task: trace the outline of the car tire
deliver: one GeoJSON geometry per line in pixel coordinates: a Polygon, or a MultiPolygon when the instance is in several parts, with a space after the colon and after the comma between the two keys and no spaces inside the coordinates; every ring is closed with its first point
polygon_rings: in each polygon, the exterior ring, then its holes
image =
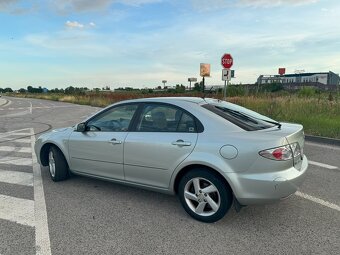
{"type": "Polygon", "coordinates": [[[51,146],[48,155],[48,162],[49,172],[52,180],[55,182],[63,181],[69,177],[69,170],[67,162],[63,154],[60,150],[60,149],[54,146],[51,146]]]}
{"type": "Polygon", "coordinates": [[[185,174],[180,180],[178,188],[178,194],[182,205],[187,213],[196,220],[208,223],[212,223],[222,219],[229,210],[233,202],[232,192],[229,186],[216,174],[208,169],[201,168],[199,169],[194,169],[185,174]]]}

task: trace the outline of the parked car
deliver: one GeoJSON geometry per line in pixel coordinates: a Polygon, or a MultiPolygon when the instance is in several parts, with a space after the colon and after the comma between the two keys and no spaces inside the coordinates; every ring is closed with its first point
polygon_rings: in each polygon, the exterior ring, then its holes
{"type": "Polygon", "coordinates": [[[123,101],[109,106],[73,127],[58,129],[40,136],[36,142],[35,148],[39,163],[43,166],[48,166],[52,181],[66,180],[71,173],[123,183],[166,193],[177,194],[186,212],[195,219],[205,222],[215,222],[223,217],[233,204],[238,208],[243,205],[266,203],[280,200],[294,194],[304,179],[308,164],[306,157],[303,153],[304,143],[304,134],[302,125],[279,122],[237,105],[219,100],[207,98],[176,97],[172,98],[152,98],[123,101]]]}

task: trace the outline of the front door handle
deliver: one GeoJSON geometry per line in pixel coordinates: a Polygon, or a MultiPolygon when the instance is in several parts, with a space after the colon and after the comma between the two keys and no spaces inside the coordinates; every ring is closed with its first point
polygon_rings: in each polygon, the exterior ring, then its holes
{"type": "Polygon", "coordinates": [[[191,146],[191,142],[185,141],[181,139],[178,140],[174,142],[172,142],[172,145],[176,145],[181,147],[184,146],[191,146]]]}
{"type": "Polygon", "coordinates": [[[110,140],[109,143],[114,144],[122,144],[122,141],[118,140],[115,138],[114,138],[110,140]]]}

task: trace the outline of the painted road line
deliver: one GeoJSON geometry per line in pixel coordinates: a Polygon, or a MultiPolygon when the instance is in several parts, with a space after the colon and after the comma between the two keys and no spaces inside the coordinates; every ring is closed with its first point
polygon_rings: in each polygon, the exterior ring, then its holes
{"type": "Polygon", "coordinates": [[[23,107],[9,108],[1,108],[0,110],[3,111],[8,110],[12,111],[19,110],[29,110],[27,111],[31,112],[31,110],[38,109],[51,109],[56,108],[73,107],[75,106],[34,106],[30,107],[31,106],[27,107],[23,107]]]}
{"type": "Polygon", "coordinates": [[[310,195],[297,191],[295,194],[296,195],[303,198],[319,204],[332,209],[336,210],[340,212],[340,206],[337,205],[332,203],[316,197],[314,197],[310,195]]]}
{"type": "Polygon", "coordinates": [[[9,108],[6,110],[19,110],[28,109],[28,107],[19,107],[15,108],[11,107],[13,108],[9,108]]]}
{"type": "Polygon", "coordinates": [[[36,254],[43,255],[51,255],[51,251],[49,234],[47,216],[46,206],[43,186],[41,174],[41,170],[40,166],[37,162],[37,158],[34,149],[35,140],[34,131],[32,127],[31,132],[32,135],[31,138],[32,160],[33,164],[34,187],[35,215],[35,230],[36,250],[36,254]]]}
{"type": "Polygon", "coordinates": [[[33,186],[33,174],[24,172],[13,171],[1,170],[0,168],[0,182],[8,183],[13,184],[28,186],[33,186]]]}
{"type": "Polygon", "coordinates": [[[30,136],[30,133],[20,132],[16,133],[8,133],[10,134],[4,133],[5,134],[1,133],[0,134],[0,138],[12,136],[30,136]]]}
{"type": "Polygon", "coordinates": [[[0,219],[2,219],[28,226],[34,227],[35,226],[34,213],[34,201],[30,200],[13,197],[8,196],[0,194],[0,219]]]}
{"type": "Polygon", "coordinates": [[[324,148],[334,150],[340,151],[340,147],[336,146],[321,144],[310,142],[305,142],[305,145],[310,146],[312,146],[324,148]]]}
{"type": "Polygon", "coordinates": [[[20,131],[25,131],[25,130],[29,132],[29,133],[26,132],[24,133],[30,135],[31,134],[30,132],[30,128],[23,128],[25,129],[21,129],[9,131],[4,133],[0,133],[0,135],[6,135],[4,136],[9,135],[15,133],[22,132],[20,131]]]}
{"type": "Polygon", "coordinates": [[[322,163],[309,160],[308,161],[309,164],[325,168],[330,169],[338,169],[338,167],[336,166],[334,166],[322,163]]]}
{"type": "Polygon", "coordinates": [[[3,164],[21,165],[25,165],[30,166],[32,165],[32,159],[30,158],[14,157],[10,157],[10,156],[8,157],[4,157],[0,158],[0,163],[3,164]]]}
{"type": "Polygon", "coordinates": [[[30,138],[10,138],[6,137],[8,138],[3,139],[5,138],[0,138],[0,142],[10,142],[14,141],[12,142],[25,143],[29,143],[31,142],[30,138]]]}
{"type": "Polygon", "coordinates": [[[12,101],[5,98],[0,98],[0,106],[3,107],[10,105],[12,102],[12,101]]]}
{"type": "Polygon", "coordinates": [[[22,147],[6,146],[0,146],[0,151],[3,152],[14,152],[27,153],[31,153],[31,147],[22,147]]]}

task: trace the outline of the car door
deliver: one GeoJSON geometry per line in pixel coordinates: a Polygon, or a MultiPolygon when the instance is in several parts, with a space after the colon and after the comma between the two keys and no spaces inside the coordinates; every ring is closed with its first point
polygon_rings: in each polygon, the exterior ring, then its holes
{"type": "Polygon", "coordinates": [[[123,152],[124,142],[134,115],[138,106],[137,104],[127,104],[115,106],[95,116],[86,123],[86,132],[80,132],[74,131],[71,135],[69,140],[70,166],[71,170],[81,173],[114,179],[124,179],[123,160],[123,152]]]}
{"type": "Polygon", "coordinates": [[[149,103],[144,105],[138,120],[136,120],[135,130],[126,136],[124,148],[124,165],[125,179],[128,181],[145,185],[164,188],[168,188],[171,176],[175,168],[187,157],[188,157],[195,147],[198,135],[196,125],[196,120],[192,115],[180,108],[167,104],[149,103]]]}

